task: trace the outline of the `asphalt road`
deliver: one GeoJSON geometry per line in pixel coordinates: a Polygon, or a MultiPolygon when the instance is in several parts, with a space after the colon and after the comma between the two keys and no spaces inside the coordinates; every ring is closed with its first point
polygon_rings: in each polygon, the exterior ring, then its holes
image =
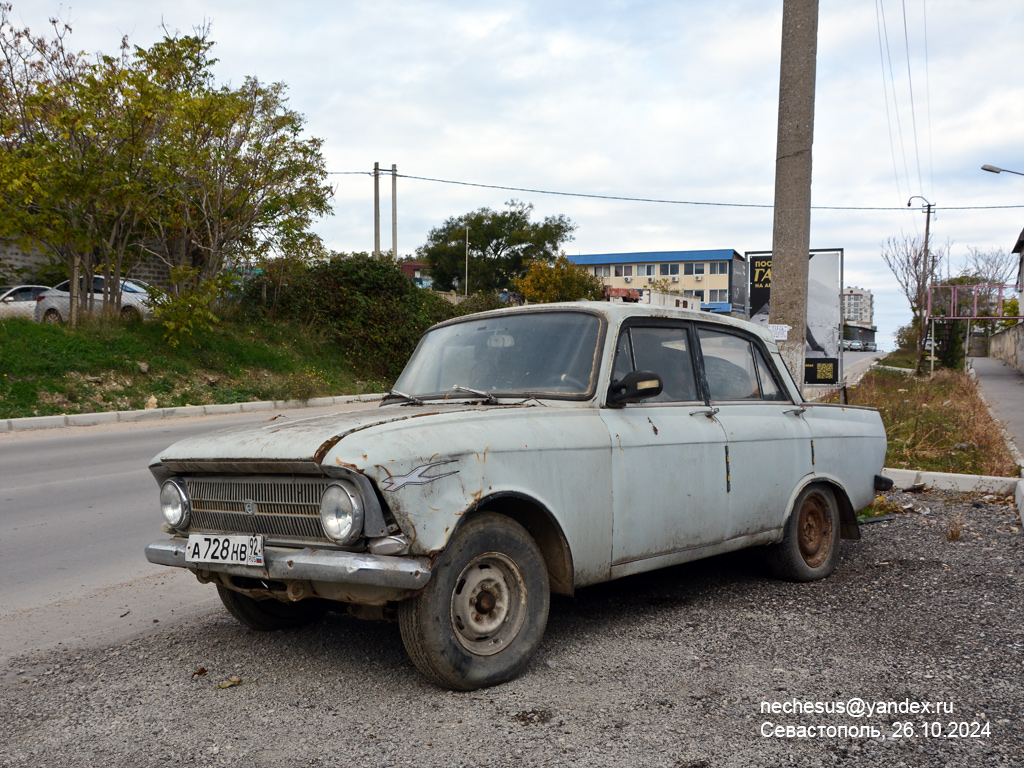
{"type": "Polygon", "coordinates": [[[0,669],[12,655],[77,643],[117,641],[212,610],[219,605],[213,590],[198,583],[191,574],[146,562],[143,547],[161,536],[156,484],[146,466],[153,455],[176,440],[224,427],[265,421],[282,413],[285,418],[299,418],[335,411],[377,407],[375,402],[342,406],[66,428],[0,434],[0,564],[0,669]]]}
{"type": "Polygon", "coordinates": [[[848,351],[843,353],[844,371],[844,379],[847,384],[855,384],[870,368],[875,361],[883,357],[888,353],[882,352],[864,352],[848,351]]]}

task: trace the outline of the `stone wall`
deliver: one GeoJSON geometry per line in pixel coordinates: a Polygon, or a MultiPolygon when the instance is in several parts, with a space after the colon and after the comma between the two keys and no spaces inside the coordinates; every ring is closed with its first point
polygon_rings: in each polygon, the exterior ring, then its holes
{"type": "Polygon", "coordinates": [[[0,240],[0,282],[5,284],[26,282],[38,268],[47,262],[47,257],[40,248],[24,249],[12,241],[6,240],[0,240]]]}
{"type": "Polygon", "coordinates": [[[1024,374],[1024,323],[1020,323],[1008,329],[993,335],[990,340],[990,355],[1006,362],[1024,374]]]}
{"type": "MultiPolygon", "coordinates": [[[[0,240],[0,283],[5,284],[11,283],[34,282],[33,273],[48,262],[48,255],[39,247],[26,249],[12,241],[0,240]]],[[[133,277],[164,288],[169,287],[169,268],[161,261],[153,256],[133,267],[126,277],[133,277]]]]}

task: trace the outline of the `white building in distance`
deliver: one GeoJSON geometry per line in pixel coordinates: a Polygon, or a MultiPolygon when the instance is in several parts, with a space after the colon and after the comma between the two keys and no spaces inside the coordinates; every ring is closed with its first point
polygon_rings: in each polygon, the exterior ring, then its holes
{"type": "Polygon", "coordinates": [[[842,308],[843,318],[846,323],[869,327],[873,325],[873,293],[869,290],[853,286],[845,289],[842,294],[842,308]]]}

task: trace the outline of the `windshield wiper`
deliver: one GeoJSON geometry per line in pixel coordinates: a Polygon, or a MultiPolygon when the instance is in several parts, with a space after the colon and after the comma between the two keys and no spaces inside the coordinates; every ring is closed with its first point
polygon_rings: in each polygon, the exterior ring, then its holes
{"type": "Polygon", "coordinates": [[[391,389],[385,399],[386,400],[391,397],[401,398],[410,404],[419,405],[423,405],[424,401],[416,397],[399,391],[395,389],[391,389]]]}
{"type": "Polygon", "coordinates": [[[494,395],[489,392],[465,387],[457,384],[452,386],[452,391],[468,393],[484,398],[484,403],[495,404],[499,404],[498,400],[494,395]]]}

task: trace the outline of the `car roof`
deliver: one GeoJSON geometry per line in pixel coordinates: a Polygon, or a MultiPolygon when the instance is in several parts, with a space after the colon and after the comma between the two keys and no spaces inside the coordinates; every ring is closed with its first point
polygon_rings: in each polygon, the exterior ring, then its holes
{"type": "Polygon", "coordinates": [[[731,327],[755,333],[769,343],[774,344],[776,339],[768,329],[748,321],[724,315],[696,310],[661,306],[657,305],[625,302],[578,301],[536,304],[498,309],[455,318],[439,324],[441,326],[460,322],[470,317],[557,310],[562,311],[570,310],[585,311],[602,315],[611,323],[617,324],[629,318],[639,317],[652,318],[666,318],[697,321],[731,327]]]}

